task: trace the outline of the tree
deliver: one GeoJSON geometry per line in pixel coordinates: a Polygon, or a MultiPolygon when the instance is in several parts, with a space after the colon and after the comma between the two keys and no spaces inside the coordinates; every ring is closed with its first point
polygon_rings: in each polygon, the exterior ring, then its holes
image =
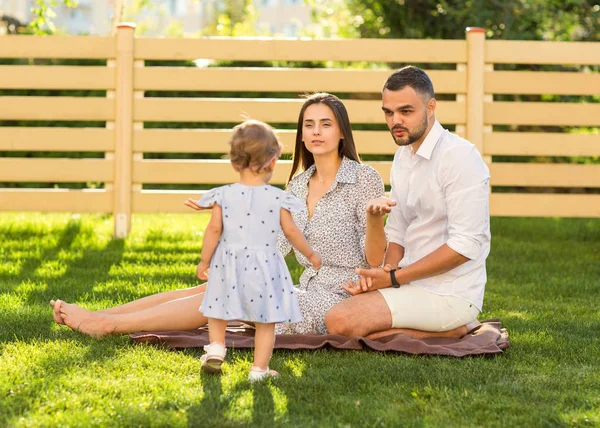
{"type": "Polygon", "coordinates": [[[316,18],[331,36],[373,38],[417,38],[464,39],[464,29],[469,26],[478,26],[487,29],[487,38],[495,39],[544,40],[579,40],[596,41],[600,40],[600,6],[593,0],[347,0],[337,0],[326,2],[315,0],[307,0],[314,8],[316,18]]]}
{"type": "MultiPolygon", "coordinates": [[[[35,18],[28,24],[28,28],[34,35],[53,34],[56,30],[52,20],[56,15],[52,8],[52,7],[57,5],[57,0],[35,0],[35,6],[30,9],[35,18]]],[[[60,0],[64,5],[70,8],[76,8],[78,4],[78,0],[60,0]]]]}

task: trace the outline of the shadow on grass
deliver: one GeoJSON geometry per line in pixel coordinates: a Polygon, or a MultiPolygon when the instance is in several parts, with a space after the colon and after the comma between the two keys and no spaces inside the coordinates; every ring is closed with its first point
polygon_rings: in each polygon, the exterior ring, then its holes
{"type": "MultiPolygon", "coordinates": [[[[32,355],[15,355],[15,365],[24,360],[35,360],[25,362],[30,365],[25,369],[20,368],[16,377],[22,381],[18,383],[9,382],[10,391],[0,391],[3,398],[0,402],[0,413],[5,420],[6,426],[16,426],[20,419],[26,417],[31,412],[39,411],[38,407],[49,402],[63,402],[66,410],[69,406],[69,395],[64,395],[66,390],[64,383],[72,370],[84,370],[91,366],[101,364],[115,357],[116,348],[67,330],[60,335],[64,339],[76,341],[75,345],[67,346],[62,342],[55,341],[36,342],[31,350],[36,352],[32,355]],[[45,354],[40,357],[41,352],[45,354]]],[[[25,354],[21,348],[32,346],[28,344],[15,344],[12,352],[25,354]]],[[[2,372],[10,373],[10,369],[2,372]]],[[[4,353],[8,352],[5,347],[4,353]]]]}
{"type": "Polygon", "coordinates": [[[202,382],[205,396],[198,405],[193,405],[186,410],[188,417],[188,426],[193,427],[216,426],[237,426],[249,424],[253,426],[275,426],[275,406],[270,386],[270,380],[255,383],[251,383],[245,379],[235,384],[233,388],[225,392],[223,388],[223,377],[218,375],[209,375],[202,373],[202,382]],[[251,407],[246,400],[251,400],[251,407]]]}
{"type": "MultiPolygon", "coordinates": [[[[31,257],[26,259],[17,275],[4,274],[0,274],[0,279],[4,285],[17,285],[25,281],[35,279],[35,272],[41,265],[45,261],[55,259],[60,251],[65,249],[69,249],[77,236],[81,231],[81,222],[71,219],[61,233],[61,235],[56,245],[43,251],[39,257],[31,257]]],[[[2,231],[0,237],[4,240],[19,240],[23,241],[29,237],[38,237],[42,240],[49,235],[46,233],[36,233],[25,231],[2,231]]],[[[12,291],[12,289],[8,288],[4,291],[12,291]]]]}

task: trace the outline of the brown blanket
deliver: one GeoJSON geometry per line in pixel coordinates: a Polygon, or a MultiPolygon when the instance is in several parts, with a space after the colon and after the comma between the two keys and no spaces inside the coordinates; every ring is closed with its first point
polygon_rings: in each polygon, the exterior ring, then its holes
{"type": "MultiPolygon", "coordinates": [[[[422,339],[415,339],[403,334],[397,334],[374,340],[367,339],[363,337],[348,338],[340,335],[277,335],[274,348],[287,350],[330,348],[350,350],[359,350],[370,349],[378,351],[393,351],[419,355],[426,354],[459,357],[474,355],[488,355],[499,354],[509,347],[508,331],[502,328],[498,319],[486,320],[461,339],[438,338],[422,339]]],[[[209,343],[208,332],[206,328],[196,330],[186,331],[141,332],[129,335],[137,343],[166,344],[170,349],[181,348],[192,348],[201,347],[209,343]]],[[[229,326],[226,336],[226,346],[236,348],[251,348],[254,344],[254,331],[251,327],[240,324],[229,326]]]]}

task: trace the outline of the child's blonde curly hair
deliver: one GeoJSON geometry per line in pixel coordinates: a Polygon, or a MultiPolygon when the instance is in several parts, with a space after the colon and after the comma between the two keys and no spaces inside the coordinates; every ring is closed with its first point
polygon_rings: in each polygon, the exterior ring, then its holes
{"type": "Polygon", "coordinates": [[[249,119],[238,125],[233,128],[233,134],[229,142],[230,148],[229,158],[235,169],[239,171],[248,168],[255,172],[260,172],[267,171],[272,160],[279,157],[283,147],[272,128],[266,123],[256,120],[249,119]]]}

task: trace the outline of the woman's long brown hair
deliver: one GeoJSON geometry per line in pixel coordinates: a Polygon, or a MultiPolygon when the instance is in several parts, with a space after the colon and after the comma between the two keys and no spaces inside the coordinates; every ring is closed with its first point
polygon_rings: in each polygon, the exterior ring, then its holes
{"type": "Polygon", "coordinates": [[[342,101],[332,94],[326,93],[316,93],[307,97],[300,111],[298,120],[296,137],[292,167],[288,182],[295,176],[301,163],[304,171],[314,164],[314,156],[306,148],[302,139],[302,134],[304,115],[307,108],[311,105],[319,103],[327,105],[333,112],[337,120],[343,138],[339,141],[338,152],[341,157],[345,156],[355,161],[360,162],[356,149],[349,118],[347,111],[342,101]]]}

